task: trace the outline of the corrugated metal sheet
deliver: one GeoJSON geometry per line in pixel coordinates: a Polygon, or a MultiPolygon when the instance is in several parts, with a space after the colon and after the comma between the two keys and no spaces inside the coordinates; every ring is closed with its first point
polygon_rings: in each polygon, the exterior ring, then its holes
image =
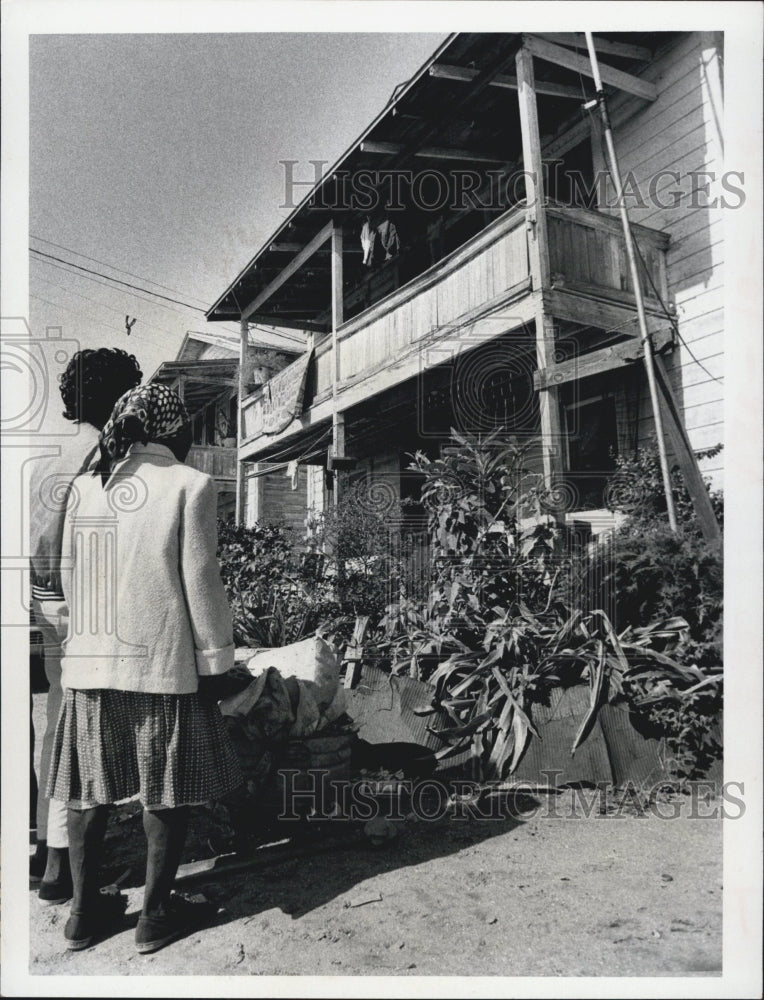
{"type": "MultiPolygon", "coordinates": [[[[633,726],[627,708],[622,705],[603,705],[588,737],[572,756],[571,748],[589,704],[589,688],[585,684],[551,691],[549,705],[535,705],[531,714],[541,738],[532,737],[512,780],[551,784],[606,782],[620,787],[629,781],[642,788],[668,777],[666,765],[670,756],[663,741],[642,736],[633,726]]],[[[366,664],[358,688],[348,691],[348,712],[359,727],[359,736],[372,743],[396,741],[415,742],[437,751],[444,745],[427,727],[437,729],[449,723],[443,714],[419,717],[412,710],[429,704],[432,692],[430,685],[405,677],[392,677],[378,668],[366,664]]],[[[470,753],[466,752],[442,762],[437,771],[444,778],[462,775],[469,769],[470,753]]],[[[709,780],[722,781],[722,765],[719,761],[708,774],[709,780]]]]}

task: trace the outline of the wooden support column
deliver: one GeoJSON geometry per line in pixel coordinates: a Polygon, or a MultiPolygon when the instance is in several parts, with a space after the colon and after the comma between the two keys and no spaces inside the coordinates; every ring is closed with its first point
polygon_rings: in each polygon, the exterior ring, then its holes
{"type": "MultiPolygon", "coordinates": [[[[332,425],[332,455],[338,457],[345,457],[345,423],[344,414],[338,411],[338,395],[340,376],[340,363],[338,329],[342,325],[344,316],[343,297],[343,235],[341,227],[336,224],[332,227],[331,242],[331,292],[332,314],[332,352],[333,356],[332,377],[332,394],[333,402],[332,425]]],[[[340,494],[340,483],[339,470],[334,470],[334,503],[338,502],[340,494]]]]}
{"type": "MultiPolygon", "coordinates": [[[[550,266],[539,128],[532,54],[524,47],[518,51],[516,58],[524,169],[526,181],[528,243],[532,286],[537,305],[535,316],[537,366],[541,371],[555,363],[555,336],[553,318],[544,310],[543,292],[550,287],[550,266]]],[[[563,472],[562,455],[562,433],[558,392],[556,387],[546,386],[539,390],[539,400],[545,485],[550,489],[560,481],[563,472]]]]}
{"type": "Polygon", "coordinates": [[[241,447],[244,439],[243,408],[242,404],[246,393],[247,383],[246,366],[247,368],[249,327],[246,319],[242,317],[240,321],[240,338],[238,388],[237,454],[236,495],[235,522],[237,526],[241,526],[244,522],[245,496],[244,498],[245,486],[244,464],[241,458],[241,447]]]}

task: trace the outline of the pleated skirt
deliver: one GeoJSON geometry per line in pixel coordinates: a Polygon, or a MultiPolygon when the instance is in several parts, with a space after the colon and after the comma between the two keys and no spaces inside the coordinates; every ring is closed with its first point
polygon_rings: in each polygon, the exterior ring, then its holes
{"type": "Polygon", "coordinates": [[[196,693],[176,695],[129,692],[108,689],[88,690],[67,689],[57,725],[47,792],[49,797],[69,803],[72,807],[117,803],[137,798],[145,808],[158,809],[203,804],[220,798],[244,783],[239,762],[217,705],[200,700],[196,693]]]}

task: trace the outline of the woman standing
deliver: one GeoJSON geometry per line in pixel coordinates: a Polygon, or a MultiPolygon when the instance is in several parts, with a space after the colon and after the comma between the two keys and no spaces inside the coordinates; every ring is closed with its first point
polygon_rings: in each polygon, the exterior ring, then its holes
{"type": "Polygon", "coordinates": [[[36,850],[30,861],[30,880],[41,881],[38,898],[45,904],[64,903],[73,897],[68,853],[67,810],[62,803],[49,800],[45,795],[55,730],[62,700],[61,675],[61,644],[68,630],[68,612],[61,584],[61,546],[70,484],[78,476],[90,468],[97,458],[99,433],[109,418],[117,399],[141,382],[142,373],[135,356],[117,348],[82,349],[74,354],[59,379],[64,418],[74,424],[73,433],[58,438],[57,454],[33,461],[30,482],[30,530],[32,581],[32,610],[43,640],[45,674],[49,685],[46,701],[46,724],[42,740],[39,785],[36,807],[36,850]]]}
{"type": "Polygon", "coordinates": [[[100,459],[94,471],[74,480],[61,553],[71,566],[63,581],[71,617],[62,663],[65,700],[57,728],[49,789],[52,797],[67,802],[70,854],[74,890],[71,914],[64,931],[69,950],[85,948],[124,912],[125,897],[99,893],[99,867],[109,808],[113,803],[137,797],[142,804],[147,857],[144,903],[135,933],[139,952],[153,952],[209,918],[209,906],[191,903],[170,894],[186,835],[188,807],[220,797],[241,784],[242,776],[214,697],[214,679],[234,666],[234,649],[231,618],[216,559],[216,488],[211,478],[182,464],[191,444],[190,419],[178,395],[163,385],[149,384],[122,395],[99,438],[100,459]]]}

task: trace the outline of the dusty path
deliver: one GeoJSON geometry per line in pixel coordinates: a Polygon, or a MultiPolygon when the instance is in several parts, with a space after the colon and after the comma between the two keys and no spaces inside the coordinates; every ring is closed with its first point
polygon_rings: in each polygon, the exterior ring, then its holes
{"type": "MultiPolygon", "coordinates": [[[[140,862],[126,883],[129,906],[124,930],[83,953],[66,953],[61,936],[69,907],[44,907],[31,900],[31,974],[128,975],[547,975],[608,976],[713,975],[721,972],[722,822],[717,819],[611,817],[549,818],[531,812],[513,819],[407,822],[397,840],[378,850],[364,844],[308,859],[282,861],[268,869],[200,881],[193,889],[204,888],[222,907],[216,924],[151,956],[138,956],[133,945],[133,929],[141,901],[140,862]],[[364,905],[351,905],[371,896],[382,898],[364,905]]],[[[141,848],[138,816],[112,827],[110,850],[114,871],[141,848]]],[[[204,816],[198,816],[184,861],[210,855],[205,846],[204,816]]]]}

